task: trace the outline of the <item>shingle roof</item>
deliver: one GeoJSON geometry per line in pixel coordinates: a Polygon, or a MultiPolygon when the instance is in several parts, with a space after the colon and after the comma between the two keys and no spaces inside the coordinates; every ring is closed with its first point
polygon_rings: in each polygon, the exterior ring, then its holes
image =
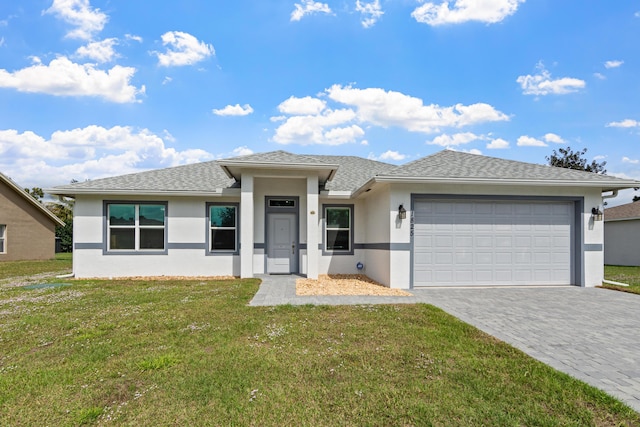
{"type": "Polygon", "coordinates": [[[354,191],[359,188],[372,177],[379,174],[388,172],[398,167],[394,165],[354,156],[317,155],[316,158],[329,163],[340,165],[334,178],[325,185],[325,190],[344,191],[354,191]]]}
{"type": "Polygon", "coordinates": [[[184,192],[199,193],[214,192],[218,189],[230,188],[237,184],[227,176],[216,161],[205,162],[143,172],[87,181],[56,187],[50,191],[54,194],[62,194],[68,191],[73,195],[73,191],[94,190],[98,192],[104,191],[113,192],[121,191],[130,192],[136,191],[145,192],[184,192]]]}
{"type": "Polygon", "coordinates": [[[557,167],[527,163],[449,150],[444,150],[398,167],[386,175],[392,176],[403,177],[423,177],[479,179],[508,180],[515,179],[537,181],[551,180],[568,181],[578,181],[609,182],[617,179],[605,175],[557,167]]]}
{"type": "Polygon", "coordinates": [[[640,219],[640,201],[609,208],[604,209],[604,221],[614,220],[629,219],[640,219]]]}
{"type": "Polygon", "coordinates": [[[417,178],[425,182],[432,180],[485,180],[497,182],[552,183],[600,186],[605,189],[628,188],[640,183],[599,174],[501,159],[448,150],[444,150],[404,165],[398,166],[354,156],[316,155],[301,155],[280,151],[254,154],[216,161],[212,161],[95,180],[57,187],[47,191],[53,194],[98,193],[170,193],[181,194],[214,193],[226,189],[239,187],[239,183],[228,177],[223,168],[241,168],[260,164],[269,168],[279,165],[299,165],[307,170],[316,166],[320,169],[336,170],[335,176],[325,184],[324,190],[355,193],[371,180],[392,180],[400,182],[417,178]]]}

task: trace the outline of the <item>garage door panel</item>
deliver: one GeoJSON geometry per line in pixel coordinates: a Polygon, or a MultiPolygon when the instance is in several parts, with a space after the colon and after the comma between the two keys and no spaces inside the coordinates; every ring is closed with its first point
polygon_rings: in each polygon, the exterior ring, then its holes
{"type": "Polygon", "coordinates": [[[574,204],[570,202],[488,201],[440,201],[436,200],[424,201],[417,200],[414,204],[414,233],[413,244],[414,286],[424,286],[514,284],[526,285],[535,284],[572,284],[572,253],[574,204]]]}

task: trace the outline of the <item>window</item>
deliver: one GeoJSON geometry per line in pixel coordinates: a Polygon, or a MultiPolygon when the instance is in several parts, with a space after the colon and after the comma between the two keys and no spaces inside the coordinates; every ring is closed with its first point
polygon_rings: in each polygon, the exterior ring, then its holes
{"type": "Polygon", "coordinates": [[[325,225],[325,231],[324,235],[325,243],[325,249],[327,252],[353,254],[352,240],[353,230],[353,205],[337,205],[331,206],[325,205],[324,209],[325,225]]]}
{"type": "Polygon", "coordinates": [[[108,251],[165,251],[166,229],[166,203],[107,203],[108,251]]]}
{"type": "Polygon", "coordinates": [[[237,204],[212,204],[208,204],[209,244],[209,251],[214,252],[237,252],[238,248],[238,217],[238,208],[237,204]]]}
{"type": "Polygon", "coordinates": [[[285,199],[269,198],[268,203],[269,203],[269,207],[282,208],[295,208],[296,204],[295,205],[296,200],[294,199],[285,199]]]}
{"type": "Polygon", "coordinates": [[[6,253],[6,225],[0,224],[0,254],[5,253],[6,253]]]}

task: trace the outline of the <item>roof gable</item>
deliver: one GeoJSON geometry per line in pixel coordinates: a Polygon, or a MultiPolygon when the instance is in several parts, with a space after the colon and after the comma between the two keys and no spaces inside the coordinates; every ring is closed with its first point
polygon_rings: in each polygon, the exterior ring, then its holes
{"type": "Polygon", "coordinates": [[[0,184],[4,184],[11,189],[28,202],[35,207],[40,211],[54,223],[60,226],[65,226],[64,222],[61,220],[41,203],[30,195],[24,189],[19,186],[12,180],[4,174],[0,173],[0,184]]]}

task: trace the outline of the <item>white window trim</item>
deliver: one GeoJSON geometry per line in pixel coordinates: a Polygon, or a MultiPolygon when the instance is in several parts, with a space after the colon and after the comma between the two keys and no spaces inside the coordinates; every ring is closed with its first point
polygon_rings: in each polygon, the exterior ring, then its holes
{"type": "Polygon", "coordinates": [[[0,224],[0,242],[1,240],[3,244],[1,247],[0,254],[6,254],[7,252],[7,228],[6,224],[0,224]]]}
{"type": "Polygon", "coordinates": [[[211,203],[207,203],[207,254],[239,254],[239,204],[235,203],[213,202],[211,203]],[[231,227],[211,226],[211,207],[233,207],[235,211],[235,227],[231,227]],[[235,234],[234,243],[234,249],[212,249],[212,245],[211,234],[212,230],[234,230],[235,234]]]}
{"type": "Polygon", "coordinates": [[[106,253],[113,254],[168,254],[168,236],[167,238],[168,229],[167,225],[168,219],[168,202],[146,202],[124,201],[105,201],[105,235],[106,253]],[[164,206],[165,211],[164,216],[164,225],[160,226],[150,225],[141,225],[139,220],[140,208],[141,205],[159,205],[164,206]],[[113,205],[134,205],[135,212],[134,215],[134,225],[110,225],[110,207],[113,205]],[[134,229],[134,249],[111,249],[111,229],[134,229]],[[158,249],[140,248],[140,229],[160,229],[164,230],[164,240],[162,249],[158,249]]]}
{"type": "Polygon", "coordinates": [[[324,255],[354,255],[354,204],[325,204],[323,207],[323,215],[324,219],[323,226],[323,242],[322,249],[324,255]],[[329,228],[327,225],[327,209],[349,209],[349,228],[329,228]],[[338,250],[328,248],[327,233],[333,230],[348,230],[349,234],[349,249],[345,250],[342,249],[338,250]]]}

